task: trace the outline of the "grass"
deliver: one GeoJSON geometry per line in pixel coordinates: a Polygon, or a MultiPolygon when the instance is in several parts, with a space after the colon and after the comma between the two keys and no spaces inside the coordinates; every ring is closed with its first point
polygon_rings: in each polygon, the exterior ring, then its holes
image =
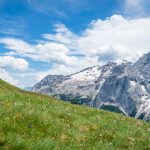
{"type": "Polygon", "coordinates": [[[26,92],[17,88],[12,86],[4,81],[0,80],[0,150],[67,150],[127,150],[125,149],[134,150],[150,150],[150,124],[142,121],[127,117],[123,116],[123,115],[96,109],[90,108],[83,106],[78,106],[63,102],[51,97],[46,96],[41,94],[37,94],[30,92],[26,92]]]}

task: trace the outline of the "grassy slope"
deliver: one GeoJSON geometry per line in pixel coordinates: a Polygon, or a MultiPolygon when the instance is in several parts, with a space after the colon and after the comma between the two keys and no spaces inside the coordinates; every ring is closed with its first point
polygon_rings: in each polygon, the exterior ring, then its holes
{"type": "Polygon", "coordinates": [[[15,150],[20,149],[31,150],[29,149],[38,150],[50,150],[54,149],[57,150],[61,149],[68,150],[79,150],[77,149],[90,150],[108,150],[106,149],[113,150],[133,149],[135,150],[150,149],[150,124],[139,120],[133,119],[117,114],[100,110],[84,107],[86,106],[77,106],[66,103],[47,96],[42,95],[23,91],[8,84],[0,80],[0,149],[13,149],[15,150]]]}

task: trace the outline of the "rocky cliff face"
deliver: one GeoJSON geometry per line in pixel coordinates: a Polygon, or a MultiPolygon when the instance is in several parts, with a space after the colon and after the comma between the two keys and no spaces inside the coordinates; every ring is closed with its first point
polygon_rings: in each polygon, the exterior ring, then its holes
{"type": "Polygon", "coordinates": [[[149,53],[142,56],[137,62],[133,63],[127,62],[117,65],[116,63],[110,62],[103,66],[96,66],[85,69],[75,74],[70,75],[66,76],[58,75],[50,75],[45,78],[36,85],[31,89],[36,92],[43,93],[50,95],[54,95],[59,97],[65,101],[70,101],[76,104],[82,104],[87,105],[93,107],[105,109],[113,111],[120,112],[126,115],[131,116],[142,119],[146,121],[150,121],[150,53],[149,53]]]}

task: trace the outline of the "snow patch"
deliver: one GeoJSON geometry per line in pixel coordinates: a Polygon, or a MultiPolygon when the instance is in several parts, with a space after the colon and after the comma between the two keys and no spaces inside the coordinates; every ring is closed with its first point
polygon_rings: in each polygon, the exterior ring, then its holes
{"type": "Polygon", "coordinates": [[[134,81],[130,81],[130,84],[133,86],[137,85],[136,84],[136,82],[134,81]]]}
{"type": "Polygon", "coordinates": [[[97,66],[93,67],[92,69],[90,69],[80,72],[77,74],[72,75],[71,78],[73,80],[82,81],[93,80],[97,79],[100,75],[101,74],[101,70],[99,70],[99,66],[97,66]]]}
{"type": "Polygon", "coordinates": [[[141,85],[142,92],[145,94],[148,94],[144,85],[141,85]]]}

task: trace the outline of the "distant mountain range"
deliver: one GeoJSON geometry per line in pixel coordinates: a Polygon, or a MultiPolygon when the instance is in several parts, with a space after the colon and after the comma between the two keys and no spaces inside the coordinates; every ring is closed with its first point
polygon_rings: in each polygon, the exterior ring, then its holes
{"type": "Polygon", "coordinates": [[[74,74],[65,76],[61,75],[49,75],[43,79],[33,87],[32,86],[32,91],[46,94],[56,96],[65,101],[69,101],[76,104],[82,104],[97,108],[107,109],[108,110],[122,113],[128,116],[132,116],[133,117],[142,119],[146,121],[150,121],[150,53],[143,55],[137,62],[133,63],[124,61],[123,63],[119,64],[114,63],[110,62],[103,66],[96,66],[88,68],[74,74]]]}

